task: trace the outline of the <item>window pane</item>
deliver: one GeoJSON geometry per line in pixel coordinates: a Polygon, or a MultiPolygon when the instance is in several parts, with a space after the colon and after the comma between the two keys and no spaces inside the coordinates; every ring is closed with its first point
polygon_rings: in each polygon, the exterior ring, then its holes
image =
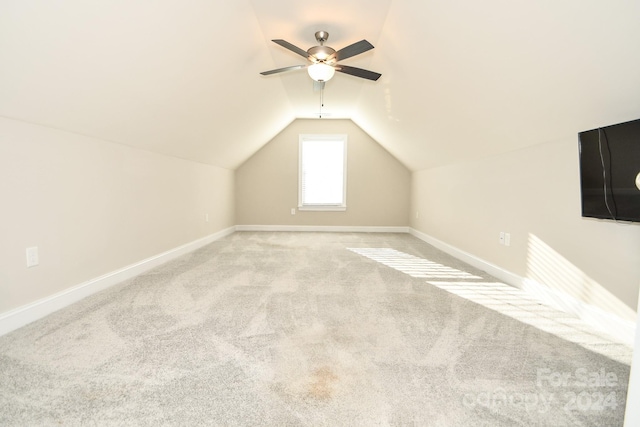
{"type": "Polygon", "coordinates": [[[304,140],[302,146],[302,205],[342,205],[344,201],[344,142],[337,140],[304,140]]]}

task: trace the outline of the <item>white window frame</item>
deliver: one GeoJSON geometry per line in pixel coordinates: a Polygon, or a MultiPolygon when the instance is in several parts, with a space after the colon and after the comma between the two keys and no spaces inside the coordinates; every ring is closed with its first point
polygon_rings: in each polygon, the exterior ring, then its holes
{"type": "Polygon", "coordinates": [[[299,134],[299,162],[298,185],[298,209],[302,211],[345,211],[347,207],[346,203],[347,193],[347,134],[299,134]],[[302,180],[303,174],[303,146],[305,141],[341,141],[343,144],[343,191],[342,193],[343,197],[341,203],[333,204],[303,204],[303,184],[302,180]]]}

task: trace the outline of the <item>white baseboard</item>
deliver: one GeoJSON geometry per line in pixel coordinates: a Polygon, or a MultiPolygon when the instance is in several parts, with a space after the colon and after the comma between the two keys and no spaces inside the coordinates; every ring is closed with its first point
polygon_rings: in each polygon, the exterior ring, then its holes
{"type": "Polygon", "coordinates": [[[399,226],[319,226],[297,225],[236,225],[236,231],[279,231],[312,232],[360,232],[383,233],[409,233],[409,227],[399,226]]]}
{"type": "Polygon", "coordinates": [[[500,280],[504,283],[525,291],[546,304],[561,311],[574,315],[593,327],[604,332],[626,344],[634,347],[636,323],[621,318],[613,314],[579,300],[557,289],[551,288],[531,279],[522,277],[472,255],[440,240],[410,227],[410,234],[459,259],[471,265],[484,271],[500,280]]]}
{"type": "Polygon", "coordinates": [[[436,238],[414,229],[410,228],[410,234],[441,250],[446,253],[466,263],[484,271],[510,285],[520,289],[523,289],[523,278],[473,255],[459,249],[436,238]]]}
{"type": "Polygon", "coordinates": [[[523,290],[536,297],[540,300],[557,309],[577,316],[586,323],[616,338],[622,342],[632,347],[634,346],[636,323],[628,320],[623,319],[598,307],[583,302],[559,290],[548,287],[534,280],[527,278],[523,280],[523,290]]]}
{"type": "Polygon", "coordinates": [[[235,232],[235,227],[228,228],[162,253],[143,260],[120,269],[87,281],[52,295],[4,313],[0,314],[0,336],[4,335],[25,325],[48,315],[86,297],[141,274],[153,268],[180,256],[195,250],[212,242],[235,232]]]}

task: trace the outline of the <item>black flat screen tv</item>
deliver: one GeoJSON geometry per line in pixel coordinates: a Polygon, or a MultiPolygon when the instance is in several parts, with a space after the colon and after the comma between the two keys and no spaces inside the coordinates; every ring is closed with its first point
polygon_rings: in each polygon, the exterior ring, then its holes
{"type": "Polygon", "coordinates": [[[640,222],[640,119],[632,121],[586,131],[579,133],[580,176],[581,192],[582,216],[610,220],[640,222]]]}

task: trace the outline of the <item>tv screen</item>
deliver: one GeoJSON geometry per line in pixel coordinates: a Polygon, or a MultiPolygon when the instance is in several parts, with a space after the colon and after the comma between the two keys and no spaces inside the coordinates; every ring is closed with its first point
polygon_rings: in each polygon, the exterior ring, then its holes
{"type": "Polygon", "coordinates": [[[582,132],[579,135],[580,171],[582,216],[613,220],[640,222],[640,119],[632,121],[582,132]]]}

